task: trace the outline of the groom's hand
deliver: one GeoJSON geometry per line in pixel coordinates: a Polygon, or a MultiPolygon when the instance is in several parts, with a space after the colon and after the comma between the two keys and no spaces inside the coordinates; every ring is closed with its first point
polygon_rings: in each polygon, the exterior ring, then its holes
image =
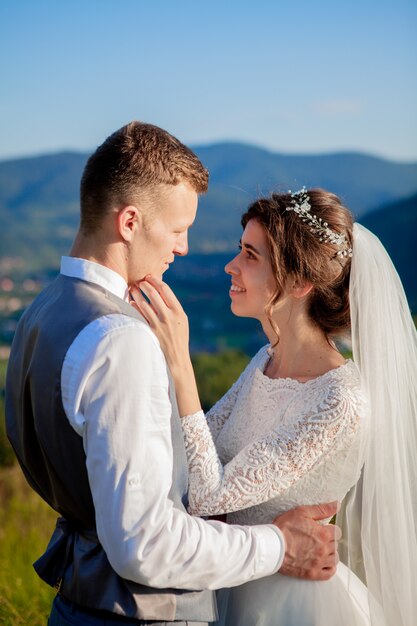
{"type": "Polygon", "coordinates": [[[284,575],[313,580],[329,580],[336,571],[336,566],[339,559],[337,551],[337,542],[341,536],[340,528],[332,524],[320,524],[318,520],[328,519],[334,516],[338,510],[339,505],[336,501],[332,503],[309,506],[300,506],[281,515],[272,522],[281,530],[284,535],[286,543],[286,551],[284,560],[279,572],[284,575]]]}

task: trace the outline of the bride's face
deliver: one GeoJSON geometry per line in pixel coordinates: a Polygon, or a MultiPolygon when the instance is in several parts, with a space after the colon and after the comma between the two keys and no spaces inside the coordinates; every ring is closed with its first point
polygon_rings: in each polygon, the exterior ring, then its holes
{"type": "Polygon", "coordinates": [[[232,283],[229,293],[231,300],[231,310],[236,316],[253,317],[262,321],[265,317],[265,307],[277,289],[271,263],[267,239],[264,229],[256,219],[251,219],[247,224],[242,236],[240,253],[225,266],[226,273],[230,274],[232,283]]]}

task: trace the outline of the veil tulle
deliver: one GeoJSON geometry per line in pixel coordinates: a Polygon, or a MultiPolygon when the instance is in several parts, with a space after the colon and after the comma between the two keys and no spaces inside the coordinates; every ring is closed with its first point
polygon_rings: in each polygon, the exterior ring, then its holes
{"type": "Polygon", "coordinates": [[[350,286],[350,299],[353,357],[359,369],[362,382],[370,403],[370,413],[365,451],[365,460],[360,481],[349,494],[337,521],[342,528],[344,538],[341,547],[341,557],[368,587],[372,626],[411,626],[417,623],[417,595],[415,579],[417,558],[417,335],[400,279],[388,255],[377,237],[359,224],[354,224],[354,239],[350,286]]]}

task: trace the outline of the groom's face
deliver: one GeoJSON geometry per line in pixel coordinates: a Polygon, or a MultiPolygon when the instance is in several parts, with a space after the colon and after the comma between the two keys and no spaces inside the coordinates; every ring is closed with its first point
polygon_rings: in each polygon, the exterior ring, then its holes
{"type": "Polygon", "coordinates": [[[188,251],[188,229],[195,220],[198,201],[198,194],[184,182],[177,185],[165,185],[156,196],[149,216],[144,212],[143,226],[139,230],[135,242],[129,284],[143,279],[148,273],[160,278],[174,260],[176,255],[185,256],[188,251]]]}

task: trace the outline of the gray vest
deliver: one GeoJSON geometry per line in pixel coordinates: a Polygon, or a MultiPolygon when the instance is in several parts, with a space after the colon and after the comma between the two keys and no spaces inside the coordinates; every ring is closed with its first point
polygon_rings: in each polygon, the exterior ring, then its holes
{"type": "MultiPolygon", "coordinates": [[[[138,619],[167,621],[182,620],[207,622],[215,620],[217,616],[214,595],[209,591],[188,591],[172,589],[154,589],[121,578],[112,568],[96,534],[95,513],[87,473],[82,438],[73,430],[64,412],[61,393],[61,370],[67,350],[83,328],[99,317],[114,313],[141,318],[134,308],[98,285],[61,275],[38,296],[21,318],[14,339],[9,361],[6,389],[6,421],[8,435],[27,480],[45,501],[61,515],[45,553],[34,565],[40,577],[53,587],[60,581],[62,593],[70,600],[87,607],[105,610],[138,619]]],[[[172,440],[175,459],[170,497],[177,508],[185,511],[188,478],[186,459],[180,421],[174,410],[171,420],[172,440]]]]}

